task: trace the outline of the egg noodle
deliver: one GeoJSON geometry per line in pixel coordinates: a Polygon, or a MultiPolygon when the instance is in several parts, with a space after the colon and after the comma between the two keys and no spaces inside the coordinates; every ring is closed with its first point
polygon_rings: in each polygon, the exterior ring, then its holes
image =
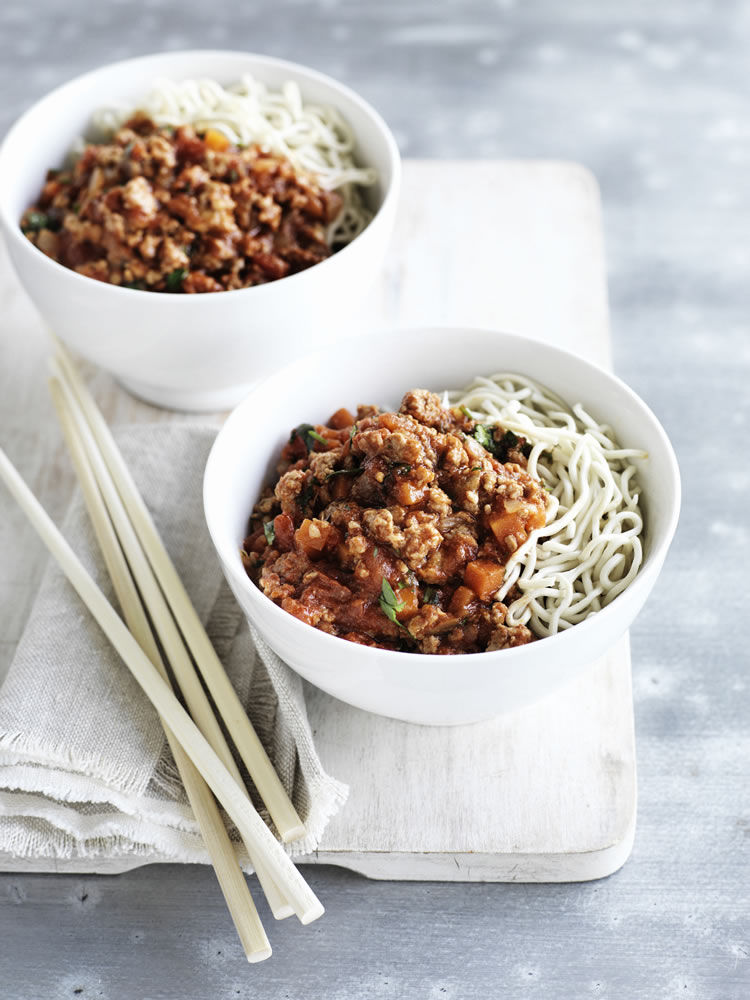
{"type": "Polygon", "coordinates": [[[620,448],[610,427],[597,423],[579,404],[572,407],[538,383],[519,375],[502,373],[488,377],[477,377],[466,389],[447,393],[449,405],[465,407],[474,419],[483,423],[496,423],[527,440],[531,447],[527,471],[540,479],[548,494],[547,520],[508,561],[504,583],[496,598],[503,602],[513,587],[520,593],[508,606],[507,624],[526,624],[538,636],[549,636],[578,623],[610,603],[635,578],[642,561],[643,518],[638,505],[639,491],[634,460],[647,458],[646,452],[620,448]]]}
{"type": "Polygon", "coordinates": [[[354,133],[334,107],[304,103],[298,86],[292,81],[285,82],[279,90],[270,89],[250,75],[243,75],[238,83],[225,87],[212,80],[156,81],[148,96],[136,106],[115,106],[98,109],[93,116],[94,128],[105,135],[113,133],[136,111],[144,111],[158,126],[192,125],[198,132],[210,128],[221,132],[233,143],[240,146],[257,144],[266,151],[287,157],[296,169],[312,174],[323,189],[338,191],[344,202],[341,212],[330,226],[327,235],[329,245],[348,243],[366,227],[373,214],[365,206],[360,188],[376,183],[377,173],[374,168],[356,166],[353,153],[355,140],[354,133]]]}

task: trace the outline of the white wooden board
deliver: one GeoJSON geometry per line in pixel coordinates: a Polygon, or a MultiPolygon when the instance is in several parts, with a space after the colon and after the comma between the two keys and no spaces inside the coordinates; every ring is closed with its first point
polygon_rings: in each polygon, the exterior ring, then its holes
{"type": "MultiPolygon", "coordinates": [[[[353,709],[308,686],[310,718],[325,766],[352,787],[348,803],[330,825],[311,863],[334,863],[380,878],[468,881],[564,881],[597,878],[615,871],[630,854],[635,826],[636,782],[629,651],[626,638],[599,663],[585,667],[577,679],[536,705],[476,726],[434,729],[390,721],[353,709]]],[[[573,350],[602,365],[610,364],[605,270],[598,191],[589,173],[574,164],[547,162],[470,162],[406,161],[399,218],[387,267],[350,329],[436,324],[485,326],[519,333],[573,350]]],[[[0,257],[0,434],[3,443],[52,515],[63,512],[72,489],[72,474],[58,448],[44,383],[45,336],[40,323],[12,274],[3,251],[0,257]]],[[[0,538],[5,564],[0,580],[0,678],[10,662],[45,561],[20,515],[3,501],[0,538]]],[[[110,420],[181,420],[135,401],[102,372],[92,374],[97,397],[110,420]]],[[[0,857],[0,869],[26,871],[91,871],[90,864],[38,862],[0,857]]],[[[95,871],[116,872],[145,862],[102,859],[95,871]]]]}

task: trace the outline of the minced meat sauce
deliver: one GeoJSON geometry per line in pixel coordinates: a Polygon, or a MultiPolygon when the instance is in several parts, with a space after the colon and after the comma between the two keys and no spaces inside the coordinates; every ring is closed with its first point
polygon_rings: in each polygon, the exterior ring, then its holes
{"type": "Polygon", "coordinates": [[[83,275],[117,285],[152,291],[193,293],[239,289],[281,278],[312,266],[332,254],[326,240],[326,230],[342,208],[341,196],[318,187],[314,179],[297,171],[287,159],[262,152],[258,147],[237,148],[220,132],[209,129],[199,136],[191,127],[158,127],[141,113],[128,121],[107,144],[88,145],[71,170],[50,171],[38,201],[25,212],[20,225],[28,238],[48,256],[83,275]]]}
{"type": "Polygon", "coordinates": [[[534,637],[527,627],[506,625],[507,606],[493,598],[502,584],[507,560],[546,519],[546,496],[540,482],[526,471],[527,442],[507,431],[474,423],[467,413],[443,407],[435,394],[414,389],[405,395],[398,412],[382,412],[374,407],[359,407],[356,418],[346,409],[337,410],[325,426],[304,424],[295,429],[283,450],[277,483],[263,493],[252,514],[242,556],[247,572],[265,594],[287,612],[327,633],[370,646],[425,653],[451,654],[494,650],[529,643],[534,637]]]}

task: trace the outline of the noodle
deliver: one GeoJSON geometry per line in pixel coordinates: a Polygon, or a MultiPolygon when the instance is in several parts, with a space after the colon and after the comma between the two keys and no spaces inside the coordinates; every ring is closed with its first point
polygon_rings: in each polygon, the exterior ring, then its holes
{"type": "Polygon", "coordinates": [[[106,107],[95,112],[92,119],[95,129],[106,136],[112,134],[137,111],[143,111],[158,126],[192,125],[198,132],[211,128],[221,132],[233,143],[240,146],[257,144],[268,152],[287,157],[296,169],[314,175],[321,187],[339,192],[344,202],[341,212],[328,229],[327,241],[330,246],[351,242],[369,223],[372,213],[365,207],[360,188],[376,183],[377,174],[374,168],[356,167],[353,154],[355,138],[350,128],[334,107],[303,103],[299,87],[292,81],[286,81],[278,91],[271,90],[250,75],[244,75],[238,83],[225,88],[213,80],[157,81],[148,95],[137,107],[129,106],[106,107]]]}
{"type": "Polygon", "coordinates": [[[498,424],[525,439],[531,447],[527,471],[541,480],[549,496],[546,526],[532,532],[527,542],[516,551],[507,563],[505,580],[495,599],[502,602],[512,592],[517,595],[508,606],[507,624],[526,624],[538,637],[552,635],[582,621],[610,603],[635,578],[642,561],[643,519],[638,506],[639,491],[633,459],[647,457],[643,451],[620,448],[610,427],[599,424],[578,404],[571,409],[558,397],[534,381],[518,375],[502,373],[489,378],[478,377],[464,390],[447,393],[451,405],[466,407],[474,420],[498,424]]]}

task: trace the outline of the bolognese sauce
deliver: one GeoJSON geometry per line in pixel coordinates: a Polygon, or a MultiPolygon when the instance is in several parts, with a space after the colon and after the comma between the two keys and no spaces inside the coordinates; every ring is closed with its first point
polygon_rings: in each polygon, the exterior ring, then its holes
{"type": "Polygon", "coordinates": [[[192,127],[159,127],[140,112],[124,124],[108,143],[88,145],[70,170],[50,171],[39,198],[22,216],[21,228],[30,240],[51,258],[85,276],[124,287],[162,292],[193,293],[232,290],[264,283],[299,272],[329,257],[333,249],[327,242],[327,230],[342,208],[341,195],[321,188],[312,177],[295,169],[286,158],[265,152],[257,146],[238,148],[221,131],[209,129],[199,135],[192,127]]]}
{"type": "Polygon", "coordinates": [[[252,513],[242,558],[249,576],[272,601],[302,621],[335,636],[366,645],[424,653],[455,654],[500,649],[528,643],[535,637],[526,626],[506,624],[507,605],[494,599],[503,582],[507,560],[546,520],[546,495],[540,482],[526,470],[527,441],[501,428],[478,424],[464,411],[443,407],[438,396],[419,388],[406,393],[397,412],[383,412],[372,406],[359,406],[356,416],[344,408],[336,411],[325,425],[303,424],[294,429],[282,452],[277,481],[265,491],[252,513]]]}

